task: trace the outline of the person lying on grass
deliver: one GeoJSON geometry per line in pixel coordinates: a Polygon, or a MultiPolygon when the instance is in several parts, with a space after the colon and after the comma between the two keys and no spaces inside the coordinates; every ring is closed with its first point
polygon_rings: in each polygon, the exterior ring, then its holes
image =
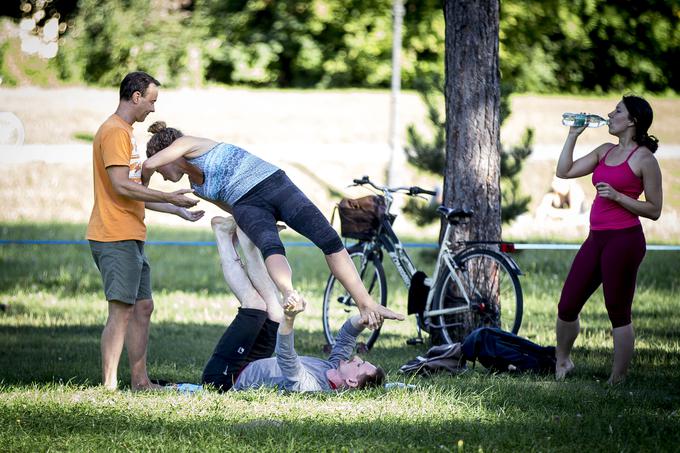
{"type": "Polygon", "coordinates": [[[202,382],[221,391],[271,387],[299,392],[314,391],[330,391],[336,389],[354,389],[381,385],[386,375],[382,369],[356,356],[351,356],[357,337],[366,327],[358,313],[347,320],[339,332],[334,346],[327,360],[297,354],[294,347],[294,323],[298,314],[305,310],[306,302],[302,299],[285,301],[281,307],[276,287],[268,275],[261,255],[245,233],[238,228],[233,218],[215,217],[211,222],[215,235],[224,276],[241,305],[236,316],[219,341],[203,372],[202,382]],[[247,265],[243,265],[235,247],[239,242],[247,265]]]}
{"type": "Polygon", "coordinates": [[[296,306],[303,298],[294,288],[292,282],[292,271],[285,255],[285,249],[276,229],[276,222],[281,221],[310,240],[323,251],[330,271],[346,289],[355,301],[364,322],[370,330],[380,328],[384,319],[405,320],[404,316],[376,303],[365,288],[361,279],[339,236],[321,212],[282,170],[237,146],[198,137],[184,136],[182,132],[159,121],[151,125],[148,130],[153,134],[147,145],[147,160],[143,163],[142,176],[146,182],[154,172],[158,172],[167,180],[178,182],[186,174],[195,194],[232,214],[235,220],[264,256],[266,269],[286,301],[296,306]]]}

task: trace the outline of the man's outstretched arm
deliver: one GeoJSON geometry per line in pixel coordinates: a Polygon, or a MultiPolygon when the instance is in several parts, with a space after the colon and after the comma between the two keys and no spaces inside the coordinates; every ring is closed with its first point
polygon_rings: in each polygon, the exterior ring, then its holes
{"type": "Polygon", "coordinates": [[[145,208],[158,212],[173,214],[186,220],[194,222],[198,220],[204,216],[205,211],[201,210],[191,211],[186,208],[181,207],[174,205],[170,203],[150,202],[145,202],[145,208]]]}
{"type": "Polygon", "coordinates": [[[328,359],[332,363],[337,366],[340,361],[349,359],[353,352],[356,344],[356,338],[366,327],[366,325],[362,318],[361,314],[356,314],[348,319],[342,326],[335,339],[335,343],[328,359]]]}
{"type": "Polygon", "coordinates": [[[194,192],[190,189],[183,189],[168,193],[148,188],[144,185],[129,179],[129,168],[125,166],[110,166],[106,169],[114,191],[118,194],[135,200],[147,202],[153,202],[170,203],[176,206],[187,208],[195,206],[199,201],[186,197],[185,194],[194,192]]]}

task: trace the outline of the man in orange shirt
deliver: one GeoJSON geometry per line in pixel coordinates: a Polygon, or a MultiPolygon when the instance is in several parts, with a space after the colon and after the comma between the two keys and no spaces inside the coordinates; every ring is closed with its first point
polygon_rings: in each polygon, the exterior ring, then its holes
{"type": "Polygon", "coordinates": [[[101,273],[108,306],[108,318],[101,337],[103,385],[110,389],[117,389],[117,369],[123,346],[127,347],[131,376],[131,389],[138,390],[158,387],[149,380],[146,367],[146,356],[150,319],[153,308],[149,262],[144,253],[146,230],[144,222],[145,208],[173,214],[194,222],[203,216],[204,211],[188,211],[199,201],[184,196],[192,190],[180,190],[170,193],[149,189],[147,181],[142,181],[142,163],[133,134],[132,124],[143,121],[149,113],[154,112],[154,105],[157,100],[160,82],[144,72],[134,72],[125,76],[120,86],[120,98],[117,110],[99,127],[93,144],[94,204],[86,234],[96,264],[101,273]]]}

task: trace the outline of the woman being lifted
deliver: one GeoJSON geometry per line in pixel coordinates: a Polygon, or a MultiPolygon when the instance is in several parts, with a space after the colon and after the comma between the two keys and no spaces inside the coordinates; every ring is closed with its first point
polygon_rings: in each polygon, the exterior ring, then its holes
{"type": "Polygon", "coordinates": [[[148,129],[153,134],[147,145],[147,159],[143,165],[143,177],[146,182],[154,172],[158,172],[166,179],[176,183],[186,174],[196,195],[215,204],[233,215],[238,225],[262,253],[269,274],[283,297],[283,303],[296,303],[303,298],[293,287],[291,269],[285,255],[285,249],[279,237],[276,222],[281,221],[310,240],[323,251],[330,270],[350,294],[357,305],[364,323],[371,329],[380,328],[384,319],[404,320],[404,316],[396,313],[374,302],[368,293],[338,235],[320,211],[287,176],[284,171],[235,145],[218,142],[205,138],[186,136],[180,131],[166,126],[165,122],[156,122],[148,129]]]}

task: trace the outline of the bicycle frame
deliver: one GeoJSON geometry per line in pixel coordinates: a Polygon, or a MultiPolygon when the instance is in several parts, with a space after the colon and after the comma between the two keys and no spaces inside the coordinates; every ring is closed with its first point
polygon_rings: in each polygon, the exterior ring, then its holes
{"type": "MultiPolygon", "coordinates": [[[[455,224],[447,222],[442,244],[439,249],[432,277],[425,278],[424,284],[428,287],[428,293],[423,312],[416,315],[420,339],[420,329],[430,332],[431,328],[439,329],[449,327],[444,325],[437,325],[433,321],[436,317],[467,312],[474,305],[471,299],[475,296],[467,292],[460,275],[461,270],[458,257],[464,253],[468,253],[477,249],[491,249],[491,245],[498,246],[500,242],[490,241],[452,241],[450,233],[455,224]],[[433,310],[431,308],[435,302],[436,290],[440,277],[450,274],[465,302],[459,307],[455,307],[433,310]],[[449,272],[444,271],[445,266],[449,272]]],[[[386,202],[386,213],[377,232],[371,240],[362,242],[364,258],[377,254],[382,261],[383,249],[389,256],[407,289],[411,287],[412,278],[418,270],[391,226],[395,216],[389,212],[393,201],[392,193],[404,188],[392,189],[376,186],[367,180],[363,182],[371,185],[382,192],[386,202]]],[[[522,275],[521,271],[515,261],[500,250],[499,257],[518,275],[522,275]]]]}

